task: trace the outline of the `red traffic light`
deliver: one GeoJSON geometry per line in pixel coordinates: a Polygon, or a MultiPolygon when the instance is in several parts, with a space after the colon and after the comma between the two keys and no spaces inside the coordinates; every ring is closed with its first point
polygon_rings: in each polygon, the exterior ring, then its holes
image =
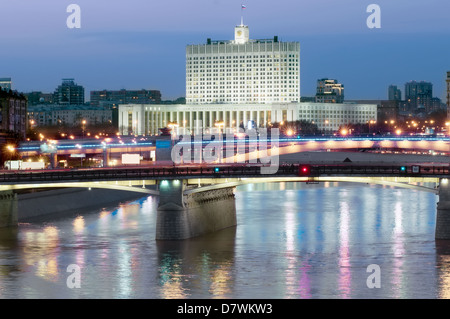
{"type": "Polygon", "coordinates": [[[302,175],[309,175],[311,171],[311,169],[309,165],[300,165],[299,170],[299,174],[302,175]]]}

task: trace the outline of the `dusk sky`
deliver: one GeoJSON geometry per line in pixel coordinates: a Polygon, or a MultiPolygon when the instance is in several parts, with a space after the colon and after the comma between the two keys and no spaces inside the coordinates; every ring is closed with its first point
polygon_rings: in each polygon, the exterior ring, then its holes
{"type": "Polygon", "coordinates": [[[397,84],[404,95],[404,84],[411,80],[433,82],[433,96],[444,99],[446,71],[450,71],[450,0],[340,0],[277,0],[167,0],[163,1],[131,0],[124,1],[110,0],[33,0],[5,1],[0,4],[1,20],[0,77],[12,77],[13,89],[23,92],[38,91],[53,92],[63,78],[74,78],[77,83],[85,87],[87,99],[90,90],[111,89],[156,89],[161,91],[163,99],[174,99],[185,95],[185,48],[187,44],[205,43],[207,38],[218,40],[233,39],[234,26],[240,23],[242,2],[248,7],[244,11],[244,23],[249,26],[251,39],[279,37],[283,41],[299,41],[301,48],[301,96],[314,96],[317,78],[334,78],[345,85],[345,99],[386,99],[388,85],[397,84]],[[72,2],[81,6],[81,29],[69,29],[66,24],[67,8],[72,2]],[[368,4],[379,4],[381,11],[381,29],[369,29],[366,24],[368,4]]]}

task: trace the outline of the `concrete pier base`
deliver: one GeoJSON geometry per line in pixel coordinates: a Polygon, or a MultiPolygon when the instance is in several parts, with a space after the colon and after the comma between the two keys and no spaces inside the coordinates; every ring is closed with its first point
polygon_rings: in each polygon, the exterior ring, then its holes
{"type": "Polygon", "coordinates": [[[439,186],[439,201],[437,205],[436,226],[435,235],[436,239],[450,240],[450,185],[448,179],[441,179],[439,186]]]}
{"type": "Polygon", "coordinates": [[[160,197],[157,211],[156,240],[179,240],[191,238],[203,235],[233,226],[237,225],[235,203],[234,188],[227,188],[207,191],[190,194],[185,194],[186,186],[185,182],[180,180],[175,180],[171,181],[162,181],[159,185],[160,197]]]}
{"type": "Polygon", "coordinates": [[[18,225],[18,207],[17,194],[11,191],[4,191],[0,193],[0,228],[7,227],[13,227],[18,225]]]}

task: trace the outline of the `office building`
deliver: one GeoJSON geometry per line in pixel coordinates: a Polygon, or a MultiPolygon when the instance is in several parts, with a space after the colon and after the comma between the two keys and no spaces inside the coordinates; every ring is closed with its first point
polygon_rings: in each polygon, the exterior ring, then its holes
{"type": "Polygon", "coordinates": [[[320,103],[344,103],[344,86],[336,81],[338,80],[324,78],[317,81],[317,89],[315,98],[315,102],[320,103]]]}
{"type": "Polygon", "coordinates": [[[26,112],[27,108],[27,101],[25,96],[21,93],[13,91],[0,90],[0,132],[16,135],[20,139],[25,138],[26,134],[26,124],[27,116],[26,112]]]}
{"type": "Polygon", "coordinates": [[[242,24],[235,27],[234,40],[215,40],[207,39],[206,44],[188,45],[186,49],[186,104],[259,104],[289,102],[300,102],[300,44],[296,42],[281,42],[277,36],[270,39],[264,39],[254,40],[250,39],[248,26],[242,24]]]}
{"type": "Polygon", "coordinates": [[[112,90],[90,91],[90,104],[93,106],[117,106],[120,104],[156,104],[161,103],[161,94],[159,90],[147,90],[143,89],[139,90],[127,90],[124,89],[120,90],[112,90]]]}
{"type": "Polygon", "coordinates": [[[423,81],[418,82],[416,81],[410,81],[405,84],[405,100],[410,110],[414,110],[418,108],[424,108],[426,112],[430,109],[433,96],[431,95],[433,94],[432,83],[423,81]]]}
{"type": "Polygon", "coordinates": [[[290,122],[300,120],[308,121],[317,125],[319,130],[330,131],[337,131],[341,125],[356,124],[363,124],[377,120],[377,104],[328,103],[301,102],[303,103],[286,103],[252,104],[241,105],[235,104],[222,104],[200,105],[191,104],[183,105],[153,105],[131,104],[119,106],[119,132],[123,135],[154,135],[159,134],[159,129],[166,127],[171,123],[177,123],[176,131],[190,134],[199,129],[203,131],[215,126],[216,122],[223,122],[223,129],[235,132],[242,128],[251,128],[270,127],[270,123],[290,122]]]}
{"type": "Polygon", "coordinates": [[[391,101],[401,101],[401,90],[395,85],[390,85],[388,89],[388,100],[391,101]]]}
{"type": "Polygon", "coordinates": [[[81,125],[83,120],[87,122],[89,126],[112,123],[112,110],[107,107],[94,107],[86,105],[38,105],[34,106],[29,106],[27,112],[28,120],[33,122],[37,126],[51,126],[55,125],[76,126],[81,125]]]}
{"type": "Polygon", "coordinates": [[[58,86],[54,93],[53,100],[55,104],[66,105],[79,105],[84,104],[84,99],[85,101],[84,94],[85,94],[84,87],[75,83],[73,79],[62,79],[62,84],[58,86]]]}

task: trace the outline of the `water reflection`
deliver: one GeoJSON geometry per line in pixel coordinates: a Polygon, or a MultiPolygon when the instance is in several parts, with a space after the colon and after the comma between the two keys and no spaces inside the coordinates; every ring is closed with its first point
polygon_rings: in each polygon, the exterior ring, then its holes
{"type": "Polygon", "coordinates": [[[26,266],[34,268],[36,275],[46,280],[54,282],[58,281],[58,276],[59,272],[58,267],[59,243],[59,232],[57,228],[52,226],[45,226],[42,231],[30,230],[24,231],[21,243],[22,248],[23,246],[23,253],[22,258],[26,266]]]}
{"type": "Polygon", "coordinates": [[[327,183],[312,185],[296,183],[246,185],[238,188],[236,199],[238,225],[213,234],[183,241],[155,241],[156,208],[157,198],[151,196],[110,209],[103,208],[43,223],[23,224],[16,228],[0,230],[0,298],[280,298],[450,298],[450,244],[440,244],[434,241],[436,195],[416,191],[379,186],[327,183]],[[366,286],[367,274],[366,269],[369,264],[380,264],[382,275],[381,289],[370,289],[366,286]],[[82,271],[81,289],[70,289],[66,286],[67,268],[71,264],[79,265],[82,271]]]}
{"type": "MultiPolygon", "coordinates": [[[[340,222],[339,229],[340,239],[339,262],[340,271],[339,276],[339,286],[340,296],[345,299],[350,297],[351,289],[351,273],[350,254],[349,241],[350,243],[349,234],[349,221],[350,217],[349,206],[347,202],[343,201],[340,205],[340,222]]],[[[344,192],[342,200],[346,200],[346,192],[344,192]]]]}
{"type": "Polygon", "coordinates": [[[438,270],[438,281],[437,279],[438,292],[437,297],[444,299],[450,299],[450,242],[445,240],[437,240],[435,245],[436,251],[436,267],[438,270]]]}
{"type": "Polygon", "coordinates": [[[234,278],[233,274],[236,231],[236,227],[231,227],[221,231],[196,238],[183,241],[156,241],[159,264],[159,282],[162,298],[232,298],[233,294],[234,278]]]}

